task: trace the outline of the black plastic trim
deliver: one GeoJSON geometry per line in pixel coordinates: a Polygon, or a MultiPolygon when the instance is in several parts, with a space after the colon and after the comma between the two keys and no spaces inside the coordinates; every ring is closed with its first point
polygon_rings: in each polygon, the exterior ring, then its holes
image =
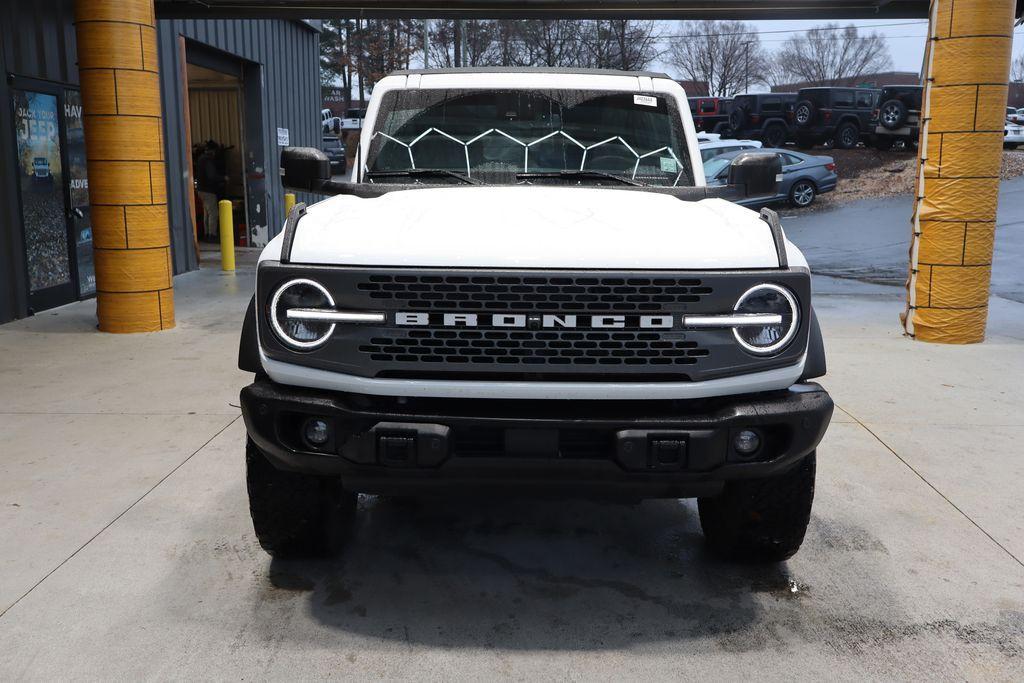
{"type": "Polygon", "coordinates": [[[255,294],[250,300],[245,313],[239,345],[238,360],[238,366],[240,370],[257,373],[262,372],[262,366],[260,361],[257,328],[255,294]]]}
{"type": "Polygon", "coordinates": [[[770,227],[778,259],[780,269],[788,269],[788,257],[783,233],[780,220],[776,211],[768,208],[762,208],[760,211],[760,216],[770,227]]]}
{"type": "Polygon", "coordinates": [[[807,351],[804,371],[801,376],[800,381],[811,379],[824,376],[827,370],[825,350],[820,325],[812,306],[811,312],[807,351]]]}
{"type": "Polygon", "coordinates": [[[300,202],[294,205],[286,220],[282,242],[280,258],[280,262],[285,264],[290,262],[290,256],[298,224],[301,219],[305,214],[307,208],[305,203],[300,202]]]}
{"type": "Polygon", "coordinates": [[[618,401],[538,401],[511,409],[504,401],[417,400],[404,404],[353,394],[335,393],[282,385],[261,379],[243,389],[239,397],[248,435],[275,467],[284,470],[339,477],[348,490],[377,494],[461,492],[497,489],[525,495],[552,493],[571,496],[610,495],[638,499],[714,495],[727,480],[764,478],[786,470],[816,448],[829,425],[834,405],[826,391],[814,383],[798,384],[781,391],[696,401],[651,401],[640,407],[618,401]],[[518,454],[508,440],[482,455],[463,440],[481,431],[508,435],[506,430],[583,435],[600,450],[585,457],[568,457],[563,453],[518,454]],[[652,467],[622,447],[639,434],[685,442],[685,460],[670,468],[652,467]],[[333,448],[311,452],[291,433],[305,417],[315,415],[331,421],[337,439],[333,448]],[[767,437],[765,453],[746,460],[732,451],[730,435],[743,428],[755,428],[767,437]],[[375,446],[383,434],[416,439],[408,450],[421,452],[414,462],[390,463],[375,446]],[[424,445],[431,455],[425,459],[424,445]]]}

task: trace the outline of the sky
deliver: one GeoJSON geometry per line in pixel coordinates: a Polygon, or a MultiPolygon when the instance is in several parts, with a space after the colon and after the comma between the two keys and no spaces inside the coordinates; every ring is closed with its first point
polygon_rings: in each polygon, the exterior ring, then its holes
{"type": "MultiPolygon", "coordinates": [[[[920,72],[928,26],[927,19],[885,19],[883,20],[835,20],[843,26],[852,23],[857,26],[861,33],[877,32],[885,36],[893,62],[893,70],[900,71],[920,72]]],[[[763,46],[770,51],[777,49],[788,38],[811,27],[829,22],[820,20],[788,20],[784,21],[748,21],[760,33],[759,37],[763,46]]],[[[1014,58],[1024,50],[1024,26],[1015,29],[1013,50],[1014,58]]],[[[674,76],[672,67],[666,64],[657,64],[652,66],[656,70],[664,70],[674,76]]],[[[678,22],[663,22],[665,32],[671,32],[678,26],[678,22]]]]}

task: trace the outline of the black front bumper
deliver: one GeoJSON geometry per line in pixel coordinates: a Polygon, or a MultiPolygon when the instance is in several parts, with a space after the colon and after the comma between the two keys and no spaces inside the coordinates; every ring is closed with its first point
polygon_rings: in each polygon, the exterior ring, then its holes
{"type": "Polygon", "coordinates": [[[241,391],[241,407],[249,436],[278,469],[340,477],[348,490],[390,495],[464,492],[593,497],[672,498],[714,495],[727,480],[770,476],[786,469],[817,447],[831,418],[833,404],[827,393],[815,383],[798,384],[784,391],[692,401],[529,401],[383,398],[296,388],[261,379],[241,391]],[[302,429],[309,418],[321,418],[330,425],[330,439],[320,447],[306,441],[302,429]],[[756,429],[762,446],[751,455],[740,455],[731,444],[741,429],[756,429]]]}

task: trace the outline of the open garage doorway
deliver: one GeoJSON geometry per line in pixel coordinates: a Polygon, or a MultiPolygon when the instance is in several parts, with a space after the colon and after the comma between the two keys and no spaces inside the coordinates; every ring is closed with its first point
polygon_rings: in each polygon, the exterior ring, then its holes
{"type": "Polygon", "coordinates": [[[200,252],[219,249],[221,230],[231,230],[234,246],[263,246],[267,235],[265,169],[262,136],[260,65],[184,40],[186,96],[183,103],[187,125],[188,159],[192,168],[195,238],[200,252]],[[221,225],[217,204],[223,199],[232,202],[232,225],[221,225]]]}

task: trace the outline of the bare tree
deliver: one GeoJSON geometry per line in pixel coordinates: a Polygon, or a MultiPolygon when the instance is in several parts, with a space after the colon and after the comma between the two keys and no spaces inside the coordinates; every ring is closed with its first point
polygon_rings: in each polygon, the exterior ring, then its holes
{"type": "Polygon", "coordinates": [[[582,61],[588,66],[596,68],[610,68],[626,70],[643,70],[662,55],[662,51],[659,47],[661,38],[654,21],[621,20],[597,20],[589,22],[589,27],[577,40],[582,37],[584,48],[581,54],[582,61]]]}
{"type": "Polygon", "coordinates": [[[1013,59],[1011,66],[1011,81],[1016,82],[1024,82],[1024,52],[1013,59]]]}
{"type": "Polygon", "coordinates": [[[518,38],[522,46],[524,60],[528,66],[569,67],[580,66],[584,55],[582,40],[584,22],[576,20],[531,20],[520,23],[518,38]]]}
{"type": "Polygon", "coordinates": [[[707,82],[710,95],[722,97],[747,89],[750,84],[763,82],[762,73],[766,58],[756,33],[751,25],[737,21],[707,21],[685,22],[681,25],[681,35],[673,40],[670,50],[670,61],[677,71],[691,80],[707,82]]]}
{"type": "Polygon", "coordinates": [[[852,23],[843,28],[838,24],[832,23],[814,27],[804,33],[791,37],[784,42],[777,56],[780,66],[792,79],[820,83],[826,83],[842,79],[855,79],[864,74],[892,69],[892,59],[884,37],[877,33],[861,35],[852,23]]]}

